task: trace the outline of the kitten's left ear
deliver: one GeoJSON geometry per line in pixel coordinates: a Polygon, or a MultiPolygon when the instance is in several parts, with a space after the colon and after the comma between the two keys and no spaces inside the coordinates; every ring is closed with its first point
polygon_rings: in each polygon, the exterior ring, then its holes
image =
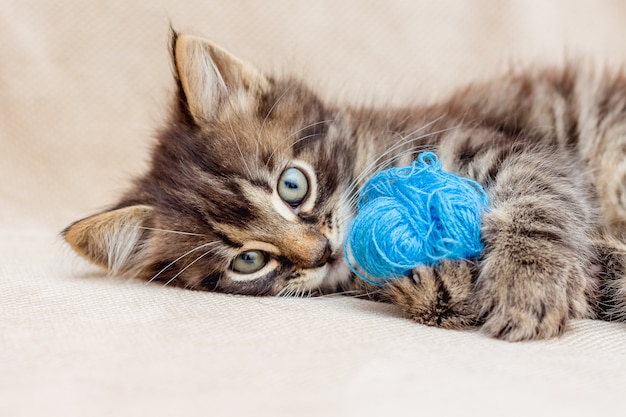
{"type": "Polygon", "coordinates": [[[64,238],[77,253],[93,263],[104,267],[114,274],[128,271],[137,267],[141,261],[140,251],[143,243],[145,243],[146,227],[151,224],[154,217],[154,208],[143,205],[134,205],[97,214],[75,222],[62,232],[64,238]]]}
{"type": "Polygon", "coordinates": [[[235,96],[243,91],[249,94],[260,93],[268,90],[270,85],[269,81],[257,68],[250,64],[240,60],[221,48],[209,41],[198,37],[187,35],[178,35],[174,33],[172,40],[172,48],[175,66],[189,112],[196,122],[212,119],[231,96],[235,96]]]}

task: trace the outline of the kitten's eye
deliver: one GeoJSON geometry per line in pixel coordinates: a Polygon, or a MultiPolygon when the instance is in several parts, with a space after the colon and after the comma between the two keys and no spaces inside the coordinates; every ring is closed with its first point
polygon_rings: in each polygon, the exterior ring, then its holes
{"type": "Polygon", "coordinates": [[[292,167],[285,170],[281,176],[278,185],[278,194],[284,201],[293,207],[297,207],[305,198],[308,192],[308,182],[307,178],[303,172],[297,168],[292,167]]]}
{"type": "Polygon", "coordinates": [[[257,250],[252,250],[243,252],[236,257],[233,262],[231,267],[233,271],[244,274],[248,274],[256,272],[265,266],[267,262],[267,256],[264,252],[257,250]]]}

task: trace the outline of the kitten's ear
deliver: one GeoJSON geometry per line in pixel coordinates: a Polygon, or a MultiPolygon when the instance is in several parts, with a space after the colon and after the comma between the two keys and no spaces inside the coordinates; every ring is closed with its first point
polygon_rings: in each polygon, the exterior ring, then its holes
{"type": "Polygon", "coordinates": [[[146,225],[151,224],[154,216],[154,209],[148,206],[140,205],[135,205],[98,214],[76,222],[63,231],[64,238],[77,253],[95,264],[108,268],[110,272],[114,274],[130,270],[136,265],[141,247],[141,243],[145,240],[146,230],[146,225]]]}
{"type": "Polygon", "coordinates": [[[188,35],[178,35],[174,33],[172,40],[172,50],[176,69],[189,111],[196,122],[203,120],[210,120],[231,95],[245,91],[249,93],[263,92],[269,88],[269,81],[257,68],[250,64],[240,60],[221,48],[205,39],[188,35]]]}

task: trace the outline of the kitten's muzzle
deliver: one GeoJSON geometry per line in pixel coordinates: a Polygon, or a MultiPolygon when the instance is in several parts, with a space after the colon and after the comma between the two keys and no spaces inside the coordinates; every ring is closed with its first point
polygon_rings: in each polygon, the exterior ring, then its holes
{"type": "Polygon", "coordinates": [[[280,246],[281,252],[292,262],[298,267],[307,269],[320,267],[326,264],[332,256],[332,249],[328,240],[324,235],[318,232],[305,231],[303,234],[301,230],[300,233],[294,233],[289,235],[282,240],[280,246]]]}
{"type": "Polygon", "coordinates": [[[318,255],[314,257],[309,261],[301,265],[305,268],[318,268],[324,266],[328,262],[331,257],[332,253],[331,247],[329,241],[324,237],[324,243],[323,248],[316,254],[318,255]]]}

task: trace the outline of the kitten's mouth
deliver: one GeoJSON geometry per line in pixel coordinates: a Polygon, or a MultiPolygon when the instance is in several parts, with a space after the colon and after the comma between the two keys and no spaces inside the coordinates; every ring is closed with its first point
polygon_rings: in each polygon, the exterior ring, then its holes
{"type": "Polygon", "coordinates": [[[332,249],[331,250],[330,245],[328,246],[327,246],[322,256],[319,261],[318,267],[322,267],[328,264],[332,264],[333,260],[334,262],[334,257],[332,249]]]}
{"type": "Polygon", "coordinates": [[[322,262],[319,267],[323,267],[327,266],[330,268],[336,267],[342,263],[344,256],[342,249],[336,249],[336,250],[329,248],[329,250],[324,254],[322,262]]]}
{"type": "Polygon", "coordinates": [[[337,258],[336,254],[330,251],[329,251],[327,255],[323,260],[323,264],[326,265],[326,264],[331,266],[336,262],[337,258]]]}
{"type": "Polygon", "coordinates": [[[330,257],[329,261],[328,259],[328,264],[330,268],[335,268],[340,267],[345,264],[344,259],[343,253],[341,253],[330,257]]]}
{"type": "Polygon", "coordinates": [[[348,266],[343,257],[343,251],[339,251],[330,253],[319,266],[302,270],[303,274],[297,281],[292,281],[283,289],[277,294],[280,295],[318,296],[334,291],[350,278],[350,271],[348,266]]]}
{"type": "Polygon", "coordinates": [[[323,280],[322,287],[329,288],[334,288],[350,279],[350,270],[346,261],[345,262],[343,251],[340,250],[336,252],[333,252],[327,261],[325,275],[323,280]]]}

